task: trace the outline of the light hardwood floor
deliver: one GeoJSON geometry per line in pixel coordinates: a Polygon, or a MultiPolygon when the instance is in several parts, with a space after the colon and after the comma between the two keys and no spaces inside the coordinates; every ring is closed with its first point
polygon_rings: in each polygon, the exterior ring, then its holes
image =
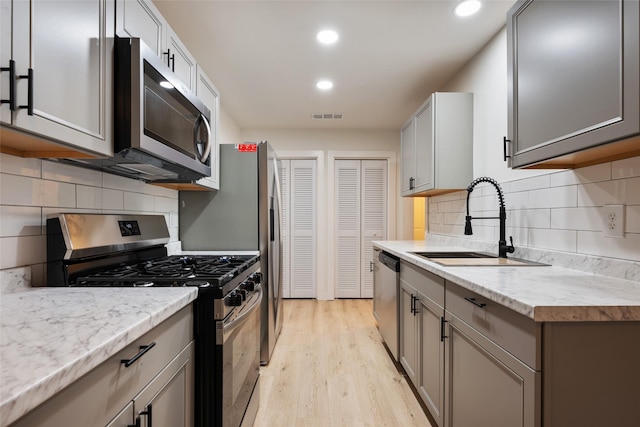
{"type": "Polygon", "coordinates": [[[284,324],[269,365],[261,368],[261,402],[254,427],[379,426],[412,426],[429,427],[430,423],[404,378],[398,371],[384,348],[373,317],[371,300],[341,300],[330,301],[302,300],[284,300],[284,324]]]}

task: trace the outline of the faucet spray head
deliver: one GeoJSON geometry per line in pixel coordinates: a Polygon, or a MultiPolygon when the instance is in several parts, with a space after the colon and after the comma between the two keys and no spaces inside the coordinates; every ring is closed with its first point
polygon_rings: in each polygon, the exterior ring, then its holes
{"type": "Polygon", "coordinates": [[[473,234],[471,222],[472,217],[468,215],[465,218],[465,227],[464,234],[467,235],[471,235],[473,234]]]}

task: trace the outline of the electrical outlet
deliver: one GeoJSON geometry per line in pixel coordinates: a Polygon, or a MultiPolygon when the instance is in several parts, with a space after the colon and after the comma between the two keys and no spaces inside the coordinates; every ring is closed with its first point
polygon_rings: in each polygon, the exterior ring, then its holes
{"type": "Polygon", "coordinates": [[[604,237],[611,237],[624,238],[624,229],[625,225],[624,223],[625,205],[603,205],[603,212],[604,217],[603,226],[604,237]]]}

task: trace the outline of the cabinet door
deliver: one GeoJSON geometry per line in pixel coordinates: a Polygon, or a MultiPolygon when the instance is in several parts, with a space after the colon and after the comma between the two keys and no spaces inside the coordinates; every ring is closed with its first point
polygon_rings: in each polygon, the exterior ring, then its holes
{"type": "Polygon", "coordinates": [[[536,383],[539,377],[535,372],[502,349],[447,312],[448,321],[445,371],[446,375],[445,385],[446,409],[444,419],[446,427],[493,427],[498,426],[521,427],[535,427],[540,425],[540,421],[536,417],[536,383]]]}
{"type": "Polygon", "coordinates": [[[439,426],[443,426],[444,384],[444,343],[441,337],[441,324],[444,314],[444,309],[436,304],[425,296],[419,294],[418,309],[420,313],[420,346],[421,364],[418,391],[431,414],[439,426]]]}
{"type": "Polygon", "coordinates": [[[14,126],[100,155],[109,155],[113,152],[112,129],[112,109],[114,3],[109,0],[33,0],[13,2],[13,58],[16,62],[16,74],[21,75],[32,75],[31,79],[23,78],[18,80],[16,93],[18,105],[30,105],[32,112],[25,108],[14,111],[12,121],[14,126]]]}
{"type": "Polygon", "coordinates": [[[418,385],[418,359],[417,355],[418,347],[416,342],[418,330],[415,312],[415,299],[418,292],[401,279],[400,306],[400,342],[399,359],[408,377],[414,385],[418,385]]]}
{"type": "MultiPolygon", "coordinates": [[[[0,99],[8,101],[10,96],[9,85],[10,80],[8,68],[12,57],[11,53],[12,37],[12,1],[1,0],[0,3],[0,67],[8,69],[0,72],[0,99]]],[[[11,112],[8,104],[2,103],[0,106],[0,123],[11,124],[11,112]]]]}
{"type": "Polygon", "coordinates": [[[403,197],[404,196],[411,194],[415,185],[416,164],[415,141],[415,120],[413,117],[401,130],[401,150],[402,172],[401,192],[403,197]]]}
{"type": "Polygon", "coordinates": [[[117,416],[106,425],[106,427],[131,427],[134,423],[134,410],[133,401],[131,401],[117,416]]]}
{"type": "Polygon", "coordinates": [[[116,34],[121,37],[138,37],[146,44],[160,57],[162,57],[165,38],[165,31],[167,24],[164,18],[151,1],[141,0],[117,0],[116,5],[116,34]]]}
{"type": "Polygon", "coordinates": [[[152,426],[148,419],[153,418],[153,427],[189,427],[193,425],[194,351],[194,343],[192,342],[134,399],[134,411],[141,421],[143,426],[152,426]]]}
{"type": "Polygon", "coordinates": [[[416,114],[415,119],[415,160],[416,164],[415,171],[415,191],[418,192],[433,189],[435,185],[434,180],[434,145],[433,104],[434,96],[431,96],[423,105],[416,114]]]}
{"type": "Polygon", "coordinates": [[[640,133],[640,112],[639,19],[638,2],[622,0],[600,1],[547,1],[531,0],[518,2],[508,14],[509,114],[509,136],[512,141],[510,166],[516,167],[530,164],[575,152],[640,133]]]}
{"type": "Polygon", "coordinates": [[[196,95],[210,110],[211,115],[210,119],[211,137],[211,176],[198,180],[198,184],[206,186],[215,189],[219,189],[220,185],[219,176],[220,167],[219,152],[220,99],[219,92],[200,67],[197,67],[197,76],[195,88],[196,95]]]}
{"type": "Polygon", "coordinates": [[[167,64],[183,83],[193,92],[196,87],[196,61],[195,59],[180,40],[168,24],[166,30],[166,41],[163,54],[167,60],[167,64]]]}

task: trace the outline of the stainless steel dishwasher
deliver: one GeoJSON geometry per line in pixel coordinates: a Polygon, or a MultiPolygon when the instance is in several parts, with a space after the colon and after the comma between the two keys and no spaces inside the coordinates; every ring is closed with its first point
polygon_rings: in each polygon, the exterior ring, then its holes
{"type": "Polygon", "coordinates": [[[373,267],[374,275],[374,289],[373,308],[374,316],[377,320],[378,328],[387,347],[396,362],[398,361],[399,343],[399,326],[398,322],[399,308],[399,279],[400,263],[399,258],[374,247],[373,267]]]}

